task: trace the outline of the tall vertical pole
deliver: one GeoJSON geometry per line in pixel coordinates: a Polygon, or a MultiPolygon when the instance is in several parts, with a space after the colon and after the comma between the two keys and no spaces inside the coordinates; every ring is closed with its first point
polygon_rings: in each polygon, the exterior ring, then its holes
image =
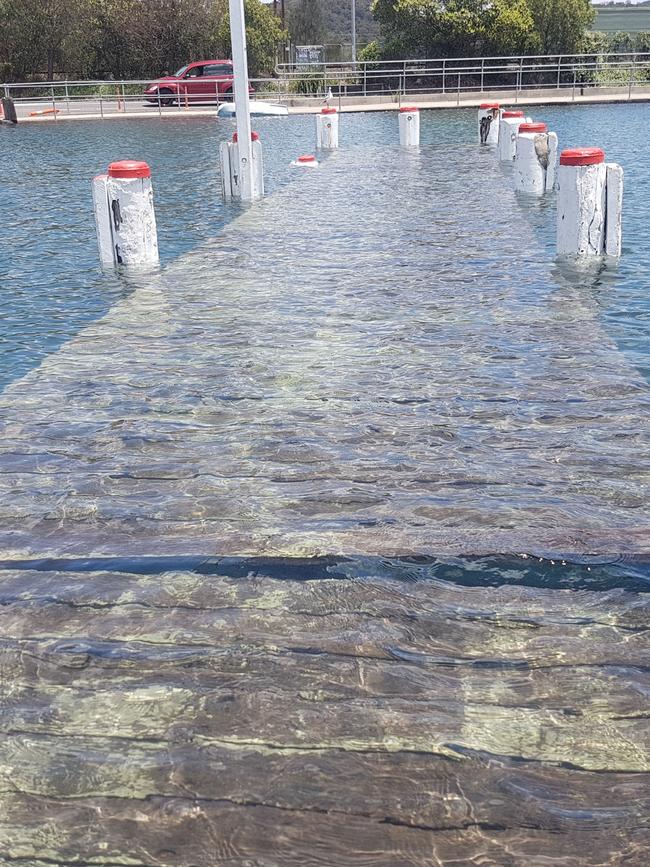
{"type": "Polygon", "coordinates": [[[253,199],[253,176],[250,107],[244,7],[244,0],[229,0],[231,38],[234,79],[234,91],[238,147],[238,172],[240,180],[241,199],[249,201],[253,199]]]}
{"type": "Polygon", "coordinates": [[[357,59],[356,42],[356,0],[351,0],[351,7],[352,29],[352,60],[355,64],[357,59]]]}

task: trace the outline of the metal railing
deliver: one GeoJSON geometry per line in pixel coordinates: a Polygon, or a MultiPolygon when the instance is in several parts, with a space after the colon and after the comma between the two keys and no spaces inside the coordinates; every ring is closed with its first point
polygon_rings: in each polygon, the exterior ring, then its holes
{"type": "MultiPolygon", "coordinates": [[[[432,59],[328,64],[278,65],[275,78],[252,79],[256,98],[291,105],[306,105],[322,101],[330,91],[334,100],[341,105],[353,103],[361,98],[398,102],[407,95],[460,102],[464,94],[501,93],[516,101],[528,95],[571,92],[574,98],[580,90],[616,89],[617,94],[631,97],[635,90],[650,89],[650,53],[631,54],[610,54],[432,59]]],[[[198,108],[211,108],[229,97],[217,81],[212,81],[205,93],[195,94],[180,81],[178,91],[145,95],[144,90],[152,82],[148,79],[115,81],[63,81],[36,83],[7,83],[0,86],[5,95],[14,99],[20,115],[110,115],[148,111],[153,113],[186,112],[198,108]]]]}
{"type": "Polygon", "coordinates": [[[456,94],[470,91],[475,92],[513,91],[518,93],[534,89],[557,90],[576,87],[627,87],[650,82],[650,53],[614,53],[608,54],[556,55],[424,59],[326,64],[277,64],[276,75],[306,89],[310,82],[322,81],[321,90],[334,85],[344,87],[347,94],[354,93],[364,96],[388,92],[406,94],[421,93],[456,94]]]}

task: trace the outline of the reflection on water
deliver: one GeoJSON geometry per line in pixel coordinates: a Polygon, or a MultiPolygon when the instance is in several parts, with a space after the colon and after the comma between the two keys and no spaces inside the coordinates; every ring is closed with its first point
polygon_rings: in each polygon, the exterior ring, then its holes
{"type": "Polygon", "coordinates": [[[1,621],[0,860],[24,865],[121,864],[151,867],[284,867],[288,865],[646,865],[648,837],[648,413],[650,392],[632,353],[623,354],[608,332],[602,296],[630,285],[623,269],[576,275],[554,264],[546,248],[544,213],[523,214],[498,166],[472,146],[450,147],[439,141],[415,155],[366,144],[330,155],[317,172],[304,173],[205,243],[149,278],[116,278],[112,307],[66,323],[68,342],[0,396],[0,615],[1,621]]]}

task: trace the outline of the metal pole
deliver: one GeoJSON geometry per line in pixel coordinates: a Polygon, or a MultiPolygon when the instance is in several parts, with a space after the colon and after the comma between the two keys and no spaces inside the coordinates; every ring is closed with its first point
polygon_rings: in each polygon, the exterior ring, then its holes
{"type": "Polygon", "coordinates": [[[253,197],[253,175],[250,108],[244,9],[244,0],[229,0],[232,57],[234,71],[234,91],[238,145],[238,171],[240,182],[241,200],[251,201],[253,197]]]}
{"type": "Polygon", "coordinates": [[[356,43],[356,0],[351,0],[351,14],[352,22],[351,20],[352,27],[351,31],[352,35],[352,62],[356,63],[357,56],[356,43]]]}
{"type": "Polygon", "coordinates": [[[632,99],[631,98],[633,81],[634,80],[635,64],[635,58],[633,58],[632,65],[629,71],[630,72],[628,92],[628,100],[632,99]]]}

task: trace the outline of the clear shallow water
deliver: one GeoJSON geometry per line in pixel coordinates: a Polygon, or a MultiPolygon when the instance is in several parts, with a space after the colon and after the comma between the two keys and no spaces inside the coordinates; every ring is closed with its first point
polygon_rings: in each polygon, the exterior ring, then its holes
{"type": "MultiPolygon", "coordinates": [[[[2,394],[0,585],[2,704],[0,755],[0,857],[21,864],[252,865],[645,865],[648,842],[647,634],[648,386],[642,375],[643,331],[620,327],[636,341],[621,352],[610,288],[642,305],[640,270],[577,277],[554,267],[547,207],[523,211],[490,156],[473,148],[473,113],[429,115],[420,157],[377,145],[393,132],[394,116],[347,117],[355,146],[289,183],[288,158],[310,148],[313,118],[268,128],[278,139],[268,177],[275,194],[237,220],[211,199],[193,241],[175,234],[177,209],[158,207],[169,243],[165,270],[151,279],[119,278],[116,297],[61,319],[56,340],[69,342],[2,394]]],[[[23,317],[46,333],[48,304],[71,300],[51,289],[23,317]]],[[[86,290],[80,255],[60,265],[86,290]]],[[[101,285],[91,236],[86,265],[101,285]]]]}
{"type": "MultiPolygon", "coordinates": [[[[0,385],[19,377],[88,322],[100,316],[130,289],[125,281],[101,273],[98,269],[88,181],[113,159],[133,156],[148,160],[153,169],[162,262],[166,264],[218,233],[239,211],[237,206],[222,204],[219,191],[218,144],[232,134],[233,122],[207,119],[169,119],[162,122],[152,120],[34,125],[0,129],[0,248],[8,252],[0,260],[0,385]]],[[[617,269],[610,269],[589,285],[590,295],[608,330],[644,375],[650,379],[650,314],[648,310],[647,270],[650,263],[645,239],[650,207],[646,126],[650,115],[650,105],[629,105],[532,107],[531,114],[544,119],[558,132],[562,147],[595,143],[604,147],[609,158],[625,166],[624,256],[617,269]]],[[[261,118],[255,122],[264,139],[267,190],[271,193],[294,177],[287,164],[297,153],[312,152],[314,119],[294,116],[287,121],[261,118]]],[[[422,143],[433,155],[437,146],[473,143],[475,114],[473,110],[423,112],[422,143]]],[[[367,144],[395,145],[395,116],[380,113],[344,117],[341,136],[345,146],[362,148],[367,144]]],[[[552,201],[527,208],[526,219],[534,219],[548,260],[554,256],[554,211],[552,201]]]]}
{"type": "Polygon", "coordinates": [[[517,865],[644,865],[648,844],[647,659],[648,594],[639,593],[627,570],[647,576],[647,565],[585,566],[531,562],[528,558],[421,561],[329,557],[317,560],[245,559],[53,562],[1,569],[3,712],[0,722],[0,851],[10,864],[247,865],[517,865]]]}

